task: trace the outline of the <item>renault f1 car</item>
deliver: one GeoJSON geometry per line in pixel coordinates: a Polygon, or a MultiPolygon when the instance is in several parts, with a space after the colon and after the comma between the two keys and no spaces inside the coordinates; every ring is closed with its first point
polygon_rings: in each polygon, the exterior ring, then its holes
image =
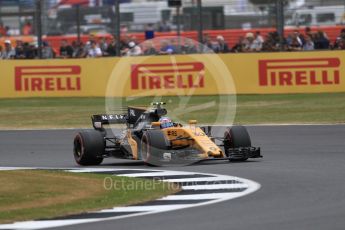
{"type": "Polygon", "coordinates": [[[113,114],[95,115],[91,116],[92,124],[94,129],[81,131],[75,135],[73,153],[76,162],[81,165],[97,165],[101,164],[104,158],[113,157],[126,159],[141,160],[150,165],[159,165],[179,163],[185,164],[208,160],[217,160],[244,161],[250,158],[261,158],[260,147],[252,147],[250,137],[245,127],[241,126],[224,127],[225,129],[224,135],[220,137],[212,136],[212,126],[205,126],[197,127],[197,120],[190,120],[188,125],[183,125],[179,123],[174,123],[169,127],[163,129],[160,119],[167,114],[167,110],[163,107],[164,103],[153,103],[149,109],[137,107],[127,107],[125,114],[113,114]],[[104,126],[113,124],[126,124],[126,129],[121,133],[117,134],[104,126]]]}

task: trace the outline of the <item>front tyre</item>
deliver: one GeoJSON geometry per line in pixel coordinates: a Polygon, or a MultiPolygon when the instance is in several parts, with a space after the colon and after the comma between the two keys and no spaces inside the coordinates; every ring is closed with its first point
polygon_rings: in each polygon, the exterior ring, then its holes
{"type": "Polygon", "coordinates": [[[165,136],[164,133],[159,130],[147,130],[143,135],[141,141],[141,157],[145,164],[149,165],[153,165],[157,166],[160,165],[164,153],[168,148],[168,141],[165,136]]]}
{"type": "Polygon", "coordinates": [[[105,149],[105,143],[103,134],[101,132],[94,130],[88,130],[84,131],[78,132],[74,139],[74,143],[73,154],[76,162],[80,165],[85,166],[94,165],[98,165],[102,163],[105,149]]]}
{"type": "MultiPolygon", "coordinates": [[[[227,128],[225,132],[224,133],[224,142],[223,140],[225,154],[229,157],[230,153],[229,149],[232,148],[251,147],[251,142],[250,137],[247,130],[244,126],[234,126],[227,128]]],[[[232,159],[230,160],[237,161],[245,161],[249,158],[245,157],[239,157],[241,158],[232,159]]]]}

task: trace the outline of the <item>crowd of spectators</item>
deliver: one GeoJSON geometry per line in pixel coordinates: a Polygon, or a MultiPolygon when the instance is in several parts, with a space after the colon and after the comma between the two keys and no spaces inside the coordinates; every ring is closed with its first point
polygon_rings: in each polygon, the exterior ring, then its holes
{"type": "Polygon", "coordinates": [[[286,51],[310,51],[314,50],[345,49],[345,33],[345,29],[342,29],[340,34],[334,42],[330,41],[326,33],[320,30],[316,32],[311,32],[310,28],[307,27],[304,34],[303,34],[296,30],[281,41],[279,36],[277,32],[273,32],[269,33],[264,37],[260,35],[260,32],[252,33],[247,33],[245,37],[240,37],[237,44],[234,45],[231,50],[233,52],[263,52],[286,51]]]}
{"type": "MultiPolygon", "coordinates": [[[[54,50],[47,41],[43,42],[41,53],[43,59],[60,58],[91,58],[116,56],[118,48],[121,56],[159,55],[180,54],[209,53],[219,53],[264,52],[287,51],[305,51],[335,49],[345,49],[345,29],[341,30],[340,34],[334,42],[331,42],[326,33],[322,31],[312,32],[310,28],[306,28],[304,34],[296,30],[281,41],[277,32],[268,33],[266,36],[262,36],[258,30],[256,33],[248,32],[245,36],[239,37],[237,43],[230,46],[221,34],[214,39],[206,34],[204,36],[204,41],[202,45],[198,45],[194,40],[187,38],[176,38],[156,40],[147,40],[140,44],[135,37],[126,36],[123,40],[119,41],[116,37],[106,38],[97,38],[93,35],[90,35],[88,41],[84,43],[76,41],[70,43],[66,40],[62,40],[60,46],[59,50],[54,50]]],[[[10,40],[5,40],[4,47],[0,46],[0,59],[33,59],[38,57],[37,45],[22,42],[21,40],[17,40],[14,45],[10,40]]]]}

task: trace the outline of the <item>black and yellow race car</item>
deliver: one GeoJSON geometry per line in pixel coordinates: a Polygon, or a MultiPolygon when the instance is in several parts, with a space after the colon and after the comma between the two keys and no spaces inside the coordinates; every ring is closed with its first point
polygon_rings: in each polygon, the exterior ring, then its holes
{"type": "Polygon", "coordinates": [[[126,159],[141,160],[150,165],[183,164],[191,164],[199,161],[214,160],[244,161],[250,158],[261,158],[260,147],[252,147],[249,134],[244,126],[238,126],[224,127],[224,134],[220,137],[212,136],[212,126],[197,126],[197,120],[190,120],[188,125],[173,122],[165,117],[168,111],[163,107],[164,103],[159,102],[153,104],[149,109],[138,107],[127,107],[125,114],[116,114],[94,115],[91,117],[94,130],[86,130],[78,132],[74,139],[74,146],[73,153],[76,162],[81,165],[97,165],[101,164],[104,158],[113,157],[126,159]],[[126,129],[122,132],[117,133],[106,126],[113,124],[126,124],[126,129]]]}

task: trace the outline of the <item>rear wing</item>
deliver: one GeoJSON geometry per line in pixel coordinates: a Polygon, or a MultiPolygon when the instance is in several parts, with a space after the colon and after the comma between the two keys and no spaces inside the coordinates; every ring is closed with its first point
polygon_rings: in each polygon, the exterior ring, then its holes
{"type": "Polygon", "coordinates": [[[98,115],[93,115],[91,116],[92,124],[95,129],[103,129],[103,125],[110,124],[126,124],[128,119],[127,116],[127,114],[102,114],[98,115]]]}
{"type": "Polygon", "coordinates": [[[127,107],[127,114],[103,114],[93,115],[91,116],[92,124],[95,129],[103,129],[103,125],[116,124],[121,124],[134,125],[140,117],[146,110],[146,108],[131,107],[127,107]]]}
{"type": "Polygon", "coordinates": [[[127,107],[124,112],[127,110],[127,114],[103,114],[93,115],[91,116],[92,124],[95,129],[103,129],[103,125],[114,124],[127,124],[128,127],[133,126],[140,120],[142,119],[146,119],[149,117],[153,116],[158,119],[160,117],[167,114],[167,110],[165,108],[160,107],[166,103],[161,102],[156,102],[151,104],[156,107],[149,109],[148,109],[144,107],[127,107]]]}

